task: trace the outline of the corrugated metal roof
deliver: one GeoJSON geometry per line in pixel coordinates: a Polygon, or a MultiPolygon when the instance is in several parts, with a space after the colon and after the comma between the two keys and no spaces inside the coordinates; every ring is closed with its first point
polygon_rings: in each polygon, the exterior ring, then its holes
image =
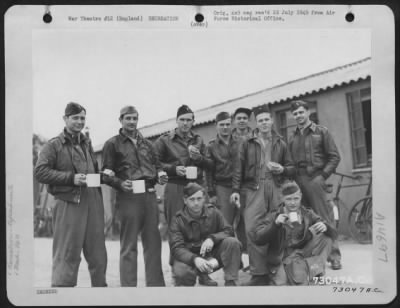
{"type": "MultiPolygon", "coordinates": [[[[300,96],[315,93],[332,88],[367,78],[371,76],[371,58],[369,57],[361,60],[331,69],[314,74],[273,87],[269,88],[237,98],[233,99],[195,111],[196,122],[195,126],[207,123],[213,121],[216,114],[222,111],[230,110],[234,110],[239,107],[246,107],[253,108],[260,104],[260,102],[273,104],[300,96]]],[[[147,138],[160,135],[172,129],[176,126],[176,119],[173,118],[140,128],[141,133],[147,138]]]]}
{"type": "MultiPolygon", "coordinates": [[[[297,97],[311,94],[330,89],[339,86],[365,79],[371,76],[371,58],[369,57],[364,59],[317,73],[273,87],[230,100],[195,111],[196,122],[195,127],[204,124],[214,121],[215,115],[220,112],[229,110],[233,111],[239,107],[245,107],[252,108],[260,105],[260,102],[273,104],[297,97]]],[[[172,118],[167,120],[139,128],[144,137],[148,138],[158,136],[171,130],[176,127],[176,119],[172,118]]],[[[102,145],[98,145],[94,149],[96,153],[102,149],[102,145]]]]}

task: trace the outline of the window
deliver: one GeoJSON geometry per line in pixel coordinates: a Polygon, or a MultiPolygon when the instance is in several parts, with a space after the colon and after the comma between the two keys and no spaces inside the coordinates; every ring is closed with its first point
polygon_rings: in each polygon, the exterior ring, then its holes
{"type": "Polygon", "coordinates": [[[371,88],[366,88],[354,91],[346,94],[349,113],[353,158],[353,162],[354,168],[368,167],[371,166],[372,161],[371,116],[371,88]]]}
{"type": "MultiPolygon", "coordinates": [[[[289,137],[296,128],[297,124],[291,113],[291,109],[285,109],[283,110],[278,110],[276,113],[276,117],[278,124],[277,122],[276,126],[280,135],[281,134],[287,142],[289,137]]],[[[318,124],[317,114],[316,109],[316,102],[308,102],[310,112],[310,119],[314,122],[318,124]]]]}

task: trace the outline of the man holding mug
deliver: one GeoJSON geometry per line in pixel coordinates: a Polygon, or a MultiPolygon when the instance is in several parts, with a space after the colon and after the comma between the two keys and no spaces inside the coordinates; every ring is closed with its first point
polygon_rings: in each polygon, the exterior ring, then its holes
{"type": "Polygon", "coordinates": [[[137,129],[139,114],[134,106],[126,106],[121,109],[119,119],[122,127],[117,135],[108,140],[104,145],[102,169],[115,171],[115,177],[104,177],[104,182],[116,190],[116,207],[119,212],[121,221],[121,230],[120,239],[121,243],[120,258],[120,278],[121,286],[137,287],[137,242],[140,233],[144,250],[146,281],[146,286],[165,286],[161,263],[161,239],[158,227],[159,222],[157,201],[154,186],[157,182],[162,185],[166,183],[168,179],[159,162],[151,142],[144,138],[137,129]]]}
{"type": "MultiPolygon", "coordinates": [[[[287,146],[282,137],[273,130],[273,119],[270,111],[267,105],[262,105],[254,110],[257,128],[254,131],[253,137],[247,139],[240,144],[239,149],[238,157],[235,161],[233,173],[232,188],[233,192],[231,196],[232,202],[237,202],[240,198],[240,194],[244,194],[245,200],[244,218],[246,231],[247,235],[259,221],[263,219],[267,213],[277,207],[279,203],[279,187],[284,179],[293,175],[294,169],[287,146]]],[[[250,286],[266,285],[268,283],[269,266],[267,260],[268,245],[258,245],[247,239],[247,249],[249,256],[251,279],[243,285],[250,286]]]]}
{"type": "Polygon", "coordinates": [[[66,105],[64,118],[65,127],[62,133],[49,141],[40,152],[35,168],[35,175],[38,181],[48,185],[48,192],[54,196],[55,202],[53,216],[53,226],[54,230],[53,243],[52,287],[76,287],[82,249],[89,268],[92,287],[103,287],[107,286],[105,277],[107,261],[104,232],[104,207],[99,180],[97,187],[90,187],[89,179],[89,175],[95,175],[99,176],[97,163],[90,140],[82,132],[86,119],[86,109],[82,106],[73,102],[66,105]]]}
{"type": "Polygon", "coordinates": [[[203,169],[207,166],[207,162],[205,158],[205,145],[201,136],[195,133],[191,129],[194,123],[194,113],[187,105],[183,105],[178,109],[176,119],[177,127],[172,131],[161,136],[155,143],[155,147],[159,157],[163,170],[168,174],[168,183],[165,188],[164,195],[164,209],[167,222],[169,226],[176,212],[182,209],[184,205],[183,200],[183,188],[187,183],[192,182],[203,183],[203,169]]]}
{"type": "Polygon", "coordinates": [[[196,183],[189,183],[183,189],[185,207],[176,214],[171,223],[169,233],[169,238],[170,250],[174,257],[172,268],[173,273],[175,276],[175,286],[194,286],[198,276],[199,284],[206,286],[217,286],[217,282],[211,279],[208,274],[220,268],[224,269],[225,286],[237,286],[238,274],[240,263],[240,243],[233,235],[232,227],[227,223],[222,214],[213,204],[206,204],[206,198],[204,188],[196,183]]]}
{"type": "Polygon", "coordinates": [[[271,264],[270,279],[273,285],[307,285],[312,281],[313,277],[324,275],[326,262],[332,247],[332,242],[337,236],[337,232],[335,228],[319,216],[312,210],[308,209],[301,205],[302,194],[298,185],[294,182],[286,182],[282,187],[282,204],[277,208],[267,214],[265,220],[261,221],[249,232],[249,236],[252,241],[260,245],[269,244],[269,263],[271,264]]]}

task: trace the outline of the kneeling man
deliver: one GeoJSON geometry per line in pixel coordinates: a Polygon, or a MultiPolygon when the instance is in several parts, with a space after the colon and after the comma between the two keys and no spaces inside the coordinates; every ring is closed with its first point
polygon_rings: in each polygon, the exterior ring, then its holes
{"type": "Polygon", "coordinates": [[[188,183],[183,190],[185,207],[177,213],[171,223],[169,230],[169,240],[170,248],[174,261],[172,268],[175,279],[176,286],[195,286],[197,275],[199,278],[199,284],[209,286],[217,286],[217,282],[211,279],[208,274],[222,267],[224,271],[225,286],[236,286],[240,264],[241,246],[239,241],[234,237],[232,228],[225,220],[221,212],[211,204],[205,204],[205,193],[203,187],[195,183],[188,183]]]}
{"type": "Polygon", "coordinates": [[[287,182],[282,187],[282,199],[283,203],[275,210],[266,215],[266,219],[255,227],[250,233],[250,239],[259,245],[269,243],[271,248],[268,257],[268,262],[270,265],[270,277],[272,284],[279,285],[308,285],[313,278],[325,274],[325,264],[330,253],[333,239],[337,237],[336,229],[331,226],[326,222],[312,210],[308,209],[301,205],[302,194],[298,185],[294,182],[287,182]]]}

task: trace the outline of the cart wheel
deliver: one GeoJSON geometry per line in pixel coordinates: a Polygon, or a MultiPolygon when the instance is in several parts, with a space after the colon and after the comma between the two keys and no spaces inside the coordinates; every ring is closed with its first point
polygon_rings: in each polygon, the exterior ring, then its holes
{"type": "Polygon", "coordinates": [[[349,213],[348,218],[348,226],[351,236],[357,241],[362,244],[368,244],[372,243],[372,197],[365,197],[354,204],[349,213]]]}

